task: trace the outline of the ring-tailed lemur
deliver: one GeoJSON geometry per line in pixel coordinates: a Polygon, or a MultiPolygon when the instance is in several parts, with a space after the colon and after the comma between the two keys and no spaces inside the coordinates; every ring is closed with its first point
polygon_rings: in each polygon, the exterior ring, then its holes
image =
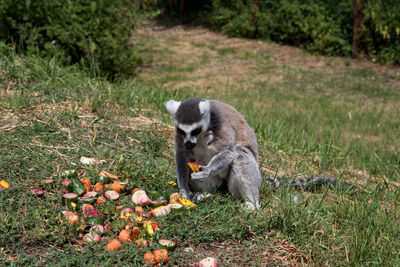
{"type": "MultiPolygon", "coordinates": [[[[258,146],[254,130],[250,128],[243,116],[231,106],[215,100],[207,100],[199,98],[191,98],[181,102],[170,100],[164,105],[174,118],[175,126],[175,156],[178,187],[182,196],[186,198],[192,198],[191,191],[204,192],[210,192],[225,187],[236,197],[244,198],[246,209],[254,209],[259,208],[259,191],[262,180],[257,161],[258,151],[258,146]],[[188,162],[200,163],[200,172],[191,172],[187,164],[188,162]]],[[[315,184],[333,183],[331,178],[322,177],[314,179],[294,179],[291,185],[305,187],[315,184]]],[[[266,178],[267,183],[277,186],[281,182],[279,177],[266,178]]]]}

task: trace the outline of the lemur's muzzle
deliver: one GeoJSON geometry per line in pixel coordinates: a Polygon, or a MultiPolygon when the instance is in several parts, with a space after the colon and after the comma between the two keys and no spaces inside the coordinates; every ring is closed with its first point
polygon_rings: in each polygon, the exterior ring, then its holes
{"type": "Polygon", "coordinates": [[[196,145],[197,144],[190,141],[188,141],[184,143],[186,149],[190,150],[194,148],[196,145]]]}

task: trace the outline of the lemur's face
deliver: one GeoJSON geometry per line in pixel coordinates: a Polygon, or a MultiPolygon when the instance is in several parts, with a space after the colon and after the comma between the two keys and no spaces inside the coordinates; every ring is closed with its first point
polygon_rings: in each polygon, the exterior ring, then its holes
{"type": "Polygon", "coordinates": [[[197,98],[191,98],[181,102],[171,100],[166,103],[166,107],[170,113],[174,116],[175,120],[175,124],[176,130],[177,135],[181,137],[187,150],[191,150],[196,146],[199,136],[207,130],[209,125],[210,117],[210,106],[209,101],[203,99],[197,98]]]}

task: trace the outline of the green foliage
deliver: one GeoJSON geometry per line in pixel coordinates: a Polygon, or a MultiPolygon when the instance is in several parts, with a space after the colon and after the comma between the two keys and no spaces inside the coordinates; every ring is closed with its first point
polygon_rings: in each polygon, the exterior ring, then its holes
{"type": "Polygon", "coordinates": [[[365,16],[363,38],[364,45],[368,54],[377,58],[380,62],[387,63],[400,63],[400,6],[398,0],[378,0],[376,1],[368,1],[364,13],[365,16]]]}
{"type": "Polygon", "coordinates": [[[138,18],[136,1],[120,0],[105,0],[95,1],[83,0],[79,1],[55,0],[39,0],[35,1],[15,0],[0,0],[0,39],[15,45],[17,50],[51,57],[57,55],[61,57],[65,63],[74,63],[82,61],[91,68],[93,72],[102,72],[106,74],[132,74],[135,70],[135,66],[140,60],[138,53],[129,43],[132,31],[138,18]]]}
{"type": "MultiPolygon", "coordinates": [[[[189,19],[195,17],[202,23],[220,30],[230,36],[263,39],[298,46],[314,52],[330,55],[350,56],[352,43],[353,7],[353,1],[343,0],[328,0],[324,1],[314,0],[262,0],[258,9],[251,0],[210,0],[202,1],[202,5],[192,5],[189,1],[185,1],[184,15],[189,19]]],[[[400,63],[400,12],[400,7],[397,0],[379,1],[366,1],[364,11],[363,40],[365,53],[371,58],[375,58],[384,63],[400,63]]],[[[164,1],[157,1],[165,13],[173,15],[180,14],[180,1],[166,0],[164,1]]]]}

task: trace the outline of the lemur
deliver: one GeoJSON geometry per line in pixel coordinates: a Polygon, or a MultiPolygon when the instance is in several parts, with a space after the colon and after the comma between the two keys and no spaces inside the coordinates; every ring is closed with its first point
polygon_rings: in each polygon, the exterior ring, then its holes
{"type": "MultiPolygon", "coordinates": [[[[198,195],[192,194],[192,192],[212,192],[219,189],[226,188],[235,196],[244,200],[244,208],[252,210],[259,208],[259,191],[262,179],[257,161],[258,151],[258,144],[254,130],[248,125],[244,117],[230,105],[214,100],[208,100],[200,98],[190,98],[181,102],[170,100],[164,104],[174,118],[175,128],[175,156],[177,179],[180,194],[185,198],[196,199],[198,195]],[[191,171],[188,166],[189,162],[199,163],[200,167],[197,173],[191,171]]],[[[304,187],[329,183],[336,184],[336,180],[328,177],[321,176],[316,178],[290,180],[290,185],[304,187]]],[[[264,181],[277,187],[281,182],[281,177],[269,177],[264,181]]]]}

